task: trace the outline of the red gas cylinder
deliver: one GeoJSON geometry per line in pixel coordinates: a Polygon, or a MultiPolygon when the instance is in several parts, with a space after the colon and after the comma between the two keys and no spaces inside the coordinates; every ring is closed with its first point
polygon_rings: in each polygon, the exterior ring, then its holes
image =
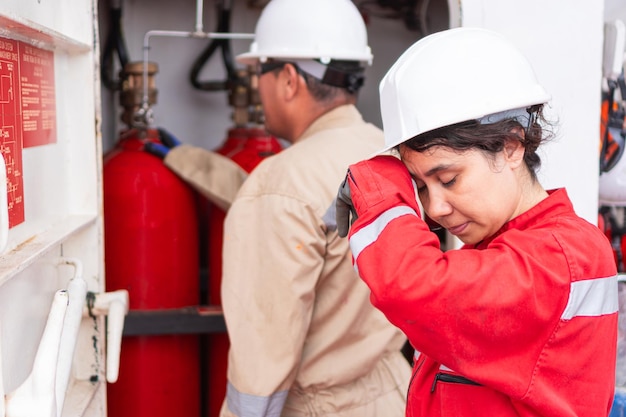
{"type": "MultiPolygon", "coordinates": [[[[199,305],[199,264],[198,225],[195,193],[156,157],[141,150],[147,141],[159,142],[157,130],[128,130],[122,134],[115,148],[105,155],[103,164],[106,291],[125,289],[129,292],[130,310],[159,310],[199,305]]],[[[200,364],[199,337],[195,335],[159,335],[155,336],[127,336],[122,340],[119,377],[116,383],[108,385],[108,415],[118,417],[144,417],[200,416],[200,364]]]]}
{"type": "MultiPolygon", "coordinates": [[[[249,173],[266,157],[276,154],[282,150],[282,145],[276,138],[266,133],[262,128],[229,128],[227,139],[215,152],[230,158],[249,173]]],[[[227,358],[229,346],[228,334],[213,334],[208,337],[207,355],[208,395],[207,417],[218,417],[220,409],[226,394],[227,372],[227,358]]],[[[208,303],[212,305],[221,305],[220,291],[222,271],[222,257],[223,225],[225,217],[225,212],[210,203],[208,226],[209,230],[208,249],[209,253],[208,258],[209,283],[208,288],[208,303]]]]}

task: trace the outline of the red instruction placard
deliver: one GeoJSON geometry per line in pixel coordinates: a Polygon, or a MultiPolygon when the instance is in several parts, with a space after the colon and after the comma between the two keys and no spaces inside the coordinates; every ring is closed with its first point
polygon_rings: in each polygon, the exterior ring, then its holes
{"type": "Polygon", "coordinates": [[[44,50],[25,43],[0,37],[0,151],[5,160],[7,177],[9,228],[21,223],[25,220],[24,211],[24,199],[22,169],[22,148],[56,143],[56,105],[54,81],[54,54],[50,51],[44,50]]]}
{"type": "Polygon", "coordinates": [[[48,144],[56,142],[56,106],[54,76],[54,57],[52,52],[18,42],[20,65],[20,87],[22,118],[23,142],[24,148],[48,144]]]}

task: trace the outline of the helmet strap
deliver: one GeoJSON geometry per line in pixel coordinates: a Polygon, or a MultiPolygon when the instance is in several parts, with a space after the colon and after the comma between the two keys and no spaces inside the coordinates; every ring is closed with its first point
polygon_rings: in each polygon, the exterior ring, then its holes
{"type": "Polygon", "coordinates": [[[337,87],[343,88],[347,89],[350,93],[354,94],[361,88],[364,83],[365,78],[363,72],[357,73],[346,73],[329,67],[326,71],[322,79],[322,83],[337,87]]]}
{"type": "Polygon", "coordinates": [[[537,119],[539,114],[539,112],[543,105],[539,104],[537,105],[533,105],[526,108],[526,110],[529,116],[528,123],[526,128],[526,132],[527,132],[537,123],[537,119]]]}
{"type": "Polygon", "coordinates": [[[364,73],[364,68],[356,62],[351,62],[350,68],[337,68],[332,59],[328,65],[322,63],[317,60],[296,60],[292,61],[303,71],[319,80],[324,84],[345,89],[354,94],[363,86],[365,78],[364,73]]]}

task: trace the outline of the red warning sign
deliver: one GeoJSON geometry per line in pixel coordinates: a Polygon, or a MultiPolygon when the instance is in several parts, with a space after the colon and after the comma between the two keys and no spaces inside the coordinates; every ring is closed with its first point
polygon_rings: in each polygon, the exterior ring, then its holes
{"type": "Polygon", "coordinates": [[[56,105],[54,81],[54,54],[50,51],[44,50],[25,43],[0,37],[0,151],[4,157],[7,169],[9,222],[9,228],[24,222],[24,206],[22,168],[22,148],[56,143],[56,105]]]}
{"type": "Polygon", "coordinates": [[[54,81],[54,57],[52,52],[18,42],[20,64],[19,69],[22,119],[23,144],[25,148],[35,146],[56,143],[56,109],[54,81]]]}

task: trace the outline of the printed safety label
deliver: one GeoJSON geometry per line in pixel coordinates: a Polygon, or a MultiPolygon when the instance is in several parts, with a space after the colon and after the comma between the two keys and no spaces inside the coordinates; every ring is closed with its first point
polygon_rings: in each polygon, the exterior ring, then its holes
{"type": "Polygon", "coordinates": [[[0,37],[0,151],[4,157],[7,169],[9,222],[9,228],[24,222],[24,199],[22,169],[22,152],[24,148],[56,143],[56,106],[54,72],[54,56],[52,51],[45,50],[23,42],[0,37]]]}

